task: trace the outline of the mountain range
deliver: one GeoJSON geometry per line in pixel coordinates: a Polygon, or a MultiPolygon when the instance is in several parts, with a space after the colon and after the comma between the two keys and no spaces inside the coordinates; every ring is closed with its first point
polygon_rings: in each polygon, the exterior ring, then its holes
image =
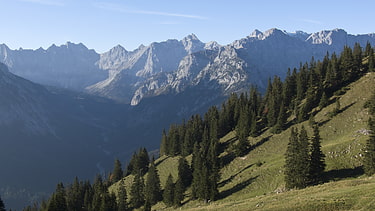
{"type": "Polygon", "coordinates": [[[0,64],[0,94],[2,98],[0,106],[0,149],[8,149],[0,155],[0,164],[3,168],[0,177],[1,196],[9,202],[13,199],[16,203],[20,194],[29,201],[31,197],[25,190],[33,192],[49,192],[58,181],[70,181],[75,176],[90,178],[97,173],[104,173],[110,169],[114,158],[126,159],[140,146],[145,146],[151,151],[158,148],[162,129],[196,113],[204,113],[211,105],[218,105],[232,92],[247,91],[250,85],[256,85],[260,90],[264,90],[270,77],[276,75],[284,77],[288,68],[299,67],[301,63],[310,61],[313,56],[315,60],[321,60],[327,53],[340,52],[345,45],[352,46],[357,42],[363,47],[368,43],[375,46],[375,34],[351,35],[341,29],[328,30],[310,34],[301,31],[290,33],[277,29],[271,29],[264,32],[256,30],[248,36],[226,45],[220,45],[216,42],[203,43],[193,34],[189,35],[181,40],[170,40],[139,47],[131,52],[119,45],[102,54],[97,53],[81,44],[68,43],[60,46],[53,45],[47,49],[27,50],[23,49],[11,50],[4,44],[0,45],[0,62],[6,65],[0,64]],[[26,171],[28,178],[24,177],[26,171]]]}
{"type": "Polygon", "coordinates": [[[214,89],[220,88],[223,94],[241,90],[251,84],[257,85],[260,89],[264,88],[269,77],[275,75],[285,76],[287,68],[299,67],[300,62],[308,61],[313,57],[320,60],[329,52],[341,52],[344,45],[352,46],[357,42],[364,46],[369,42],[373,45],[375,44],[375,34],[351,35],[341,29],[328,30],[315,33],[307,33],[299,31],[290,33],[277,29],[271,29],[264,32],[256,30],[248,36],[224,46],[220,45],[216,42],[203,43],[193,34],[189,35],[181,40],[171,39],[160,43],[155,42],[146,47],[142,45],[132,51],[128,51],[123,47],[119,45],[102,54],[97,53],[81,44],[68,43],[60,46],[53,45],[46,50],[41,48],[36,50],[11,50],[4,44],[0,46],[0,61],[7,65],[12,73],[41,84],[82,91],[112,99],[126,104],[137,105],[144,98],[173,93],[174,94],[182,92],[187,88],[205,84],[209,84],[214,89]]]}

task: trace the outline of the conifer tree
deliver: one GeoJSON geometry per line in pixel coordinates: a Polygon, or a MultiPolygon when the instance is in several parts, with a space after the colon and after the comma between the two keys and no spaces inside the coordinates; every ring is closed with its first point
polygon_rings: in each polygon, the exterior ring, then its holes
{"type": "Polygon", "coordinates": [[[325,156],[321,150],[321,144],[320,140],[321,140],[319,133],[319,129],[317,125],[313,125],[313,135],[311,141],[311,146],[310,161],[309,168],[310,166],[309,175],[311,184],[314,185],[318,184],[323,181],[322,180],[322,176],[326,165],[325,164],[324,158],[325,156]]]}
{"type": "Polygon", "coordinates": [[[120,185],[118,195],[118,211],[126,211],[128,210],[127,195],[124,182],[122,179],[120,182],[120,185]]]}
{"type": "Polygon", "coordinates": [[[182,184],[183,184],[184,190],[191,185],[192,181],[192,172],[189,165],[187,161],[184,157],[181,157],[178,162],[178,180],[181,180],[182,184]]]}
{"type": "Polygon", "coordinates": [[[155,204],[162,199],[161,195],[161,191],[159,175],[158,175],[156,167],[155,168],[154,160],[152,160],[150,167],[148,171],[145,187],[145,200],[151,204],[149,205],[153,205],[155,204]]]}
{"type": "Polygon", "coordinates": [[[328,96],[327,98],[326,92],[323,92],[321,99],[319,103],[319,105],[320,109],[321,109],[327,106],[329,103],[328,96]]]}
{"type": "Polygon", "coordinates": [[[168,206],[172,206],[174,203],[174,185],[173,178],[171,174],[169,174],[168,178],[167,178],[163,194],[163,202],[168,206]]]}
{"type": "Polygon", "coordinates": [[[122,167],[121,163],[117,158],[114,163],[114,169],[112,173],[112,179],[111,179],[113,183],[114,183],[122,179],[123,175],[122,167]]]}
{"type": "Polygon", "coordinates": [[[78,178],[76,177],[73,183],[70,188],[70,189],[67,190],[66,198],[68,210],[74,211],[78,211],[82,209],[83,203],[83,195],[78,178]]]}
{"type": "Polygon", "coordinates": [[[52,196],[48,206],[48,211],[67,211],[66,194],[65,189],[63,183],[59,183],[56,188],[56,190],[54,194],[52,196]]]}
{"type": "Polygon", "coordinates": [[[276,125],[273,127],[272,132],[277,133],[278,133],[282,132],[285,128],[285,126],[287,119],[286,109],[283,102],[281,102],[280,109],[278,116],[276,125]]]}
{"type": "Polygon", "coordinates": [[[238,156],[242,156],[247,150],[249,146],[247,138],[249,135],[250,130],[249,117],[249,111],[248,107],[244,107],[241,111],[239,118],[238,123],[236,130],[237,135],[238,139],[238,142],[235,148],[235,154],[238,156]]]}
{"type": "Polygon", "coordinates": [[[310,164],[309,158],[310,160],[309,153],[309,138],[305,129],[302,125],[301,131],[299,135],[299,146],[298,159],[297,168],[299,169],[299,173],[298,178],[299,176],[298,182],[296,187],[299,188],[303,188],[307,187],[309,179],[309,162],[310,164]]]}
{"type": "Polygon", "coordinates": [[[303,126],[299,135],[297,129],[292,128],[287,149],[285,156],[285,176],[286,188],[290,189],[293,188],[304,188],[308,185],[309,177],[309,146],[307,132],[303,126]]]}
{"type": "Polygon", "coordinates": [[[160,148],[160,154],[161,156],[165,155],[169,155],[168,137],[167,136],[165,129],[163,129],[162,134],[162,136],[160,148]]]}
{"type": "Polygon", "coordinates": [[[284,170],[285,178],[286,188],[290,189],[295,188],[297,183],[297,179],[296,175],[298,174],[297,162],[298,156],[298,144],[298,131],[296,128],[292,128],[287,149],[285,156],[285,172],[284,170]]]}
{"type": "Polygon", "coordinates": [[[260,127],[257,121],[257,117],[255,112],[254,111],[251,115],[251,121],[250,132],[250,136],[255,137],[257,136],[259,131],[259,127],[260,127]]]}
{"type": "Polygon", "coordinates": [[[193,174],[192,172],[193,177],[192,182],[192,196],[193,198],[197,198],[198,196],[198,192],[200,184],[200,180],[202,177],[202,164],[203,160],[200,154],[199,144],[197,143],[195,143],[192,157],[192,166],[193,174]]]}
{"type": "Polygon", "coordinates": [[[174,206],[181,206],[181,202],[184,198],[185,187],[182,180],[180,179],[178,179],[175,185],[174,190],[174,195],[173,202],[174,206]]]}
{"type": "Polygon", "coordinates": [[[362,65],[362,48],[359,43],[356,42],[354,45],[353,50],[353,76],[354,78],[358,77],[359,74],[357,74],[361,71],[362,65]]]}
{"type": "Polygon", "coordinates": [[[371,48],[368,58],[368,71],[370,72],[374,72],[375,70],[375,59],[374,50],[375,49],[371,48]]]}
{"type": "Polygon", "coordinates": [[[145,202],[144,198],[144,185],[143,178],[141,177],[139,173],[134,175],[134,179],[131,187],[130,196],[130,203],[133,208],[137,208],[141,207],[144,203],[145,202]]]}
{"type": "Polygon", "coordinates": [[[4,202],[2,200],[0,196],[0,211],[6,211],[4,202]]]}
{"type": "Polygon", "coordinates": [[[370,118],[368,123],[370,132],[370,136],[367,141],[366,144],[365,154],[364,161],[364,168],[366,175],[372,176],[371,175],[375,174],[375,120],[374,120],[371,118],[370,118]]]}

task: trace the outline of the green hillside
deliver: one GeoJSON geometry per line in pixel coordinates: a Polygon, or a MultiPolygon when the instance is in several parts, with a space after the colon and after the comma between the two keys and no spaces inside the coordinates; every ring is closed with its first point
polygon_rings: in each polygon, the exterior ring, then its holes
{"type": "MultiPolygon", "coordinates": [[[[226,159],[227,152],[235,139],[235,132],[230,132],[219,141],[228,147],[219,157],[229,162],[220,170],[221,178],[219,184],[219,199],[210,203],[205,203],[198,201],[185,200],[181,209],[186,210],[217,210],[221,209],[240,210],[258,209],[267,210],[356,210],[360,209],[364,210],[375,209],[375,203],[372,198],[375,188],[375,179],[365,177],[361,168],[365,142],[368,137],[367,122],[369,115],[368,110],[363,107],[375,88],[375,73],[371,72],[365,75],[355,82],[348,85],[331,98],[331,104],[321,110],[316,109],[314,120],[318,123],[322,140],[322,149],[326,157],[326,166],[325,176],[327,180],[326,184],[310,187],[302,190],[286,191],[284,181],[284,156],[290,133],[291,127],[279,134],[274,134],[267,130],[255,138],[249,137],[248,140],[253,148],[249,153],[241,157],[237,157],[232,160],[226,159]],[[335,98],[339,98],[340,106],[340,112],[333,117],[329,114],[336,108],[335,98]]],[[[178,158],[164,156],[155,161],[159,172],[162,188],[170,172],[176,179],[178,158]]],[[[312,136],[312,129],[309,124],[309,120],[293,126],[299,128],[303,125],[308,131],[308,135],[312,136]]],[[[158,210],[162,209],[173,210],[173,208],[167,208],[160,202],[151,208],[158,210]]],[[[132,176],[127,176],[125,184],[129,191],[132,180],[132,176]]],[[[110,192],[117,193],[119,182],[110,187],[110,192]]],[[[189,196],[191,191],[189,188],[184,195],[189,196]]]]}

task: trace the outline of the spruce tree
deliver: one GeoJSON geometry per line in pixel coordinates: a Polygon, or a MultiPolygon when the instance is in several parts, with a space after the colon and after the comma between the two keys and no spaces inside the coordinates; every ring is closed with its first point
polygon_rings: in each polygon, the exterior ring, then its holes
{"type": "Polygon", "coordinates": [[[243,107],[240,114],[236,131],[238,139],[238,142],[235,148],[235,154],[238,156],[242,156],[248,150],[249,146],[247,138],[249,135],[250,130],[249,113],[249,108],[247,107],[243,107]]]}
{"type": "Polygon", "coordinates": [[[200,181],[202,177],[202,164],[203,160],[200,154],[200,150],[199,145],[198,143],[195,143],[194,146],[192,158],[192,173],[193,177],[192,182],[192,196],[194,199],[198,197],[198,193],[200,184],[200,181]]]}
{"type": "Polygon", "coordinates": [[[325,156],[321,150],[321,144],[320,140],[321,140],[319,133],[319,129],[317,125],[313,125],[313,135],[311,139],[311,147],[310,160],[309,169],[310,167],[309,173],[310,181],[312,185],[320,184],[318,183],[322,182],[322,179],[323,173],[326,165],[325,164],[324,158],[325,156]]]}
{"type": "Polygon", "coordinates": [[[370,53],[368,57],[368,71],[370,72],[374,72],[375,70],[375,59],[374,50],[375,49],[371,48],[370,53]]]}
{"type": "Polygon", "coordinates": [[[168,144],[168,139],[165,129],[163,129],[162,134],[162,136],[160,148],[160,152],[159,152],[161,156],[165,155],[169,155],[169,150],[168,152],[169,148],[168,144]]]}
{"type": "Polygon", "coordinates": [[[6,211],[4,202],[2,200],[0,196],[0,211],[6,211]]]}
{"type": "Polygon", "coordinates": [[[144,184],[143,179],[140,175],[139,173],[137,174],[135,174],[133,182],[131,187],[130,196],[130,203],[133,208],[137,208],[141,207],[144,203],[145,202],[144,198],[144,184]]]}
{"type": "Polygon", "coordinates": [[[147,176],[146,180],[145,189],[145,200],[150,203],[151,206],[155,204],[162,199],[161,195],[162,191],[161,193],[160,181],[158,173],[153,160],[152,160],[147,176]]]}
{"type": "Polygon", "coordinates": [[[309,158],[310,160],[309,153],[309,139],[307,133],[307,132],[304,127],[305,126],[302,126],[301,131],[299,135],[299,147],[297,167],[299,170],[299,176],[296,187],[299,188],[303,188],[307,187],[309,179],[309,158]]]}
{"type": "Polygon", "coordinates": [[[113,169],[111,181],[114,183],[122,179],[123,175],[123,172],[121,163],[117,158],[114,163],[114,169],[113,169]]]}
{"type": "Polygon", "coordinates": [[[174,206],[181,206],[181,202],[184,198],[185,187],[182,180],[180,179],[178,179],[175,185],[174,190],[174,195],[173,202],[174,206]]]}
{"type": "Polygon", "coordinates": [[[192,181],[192,172],[189,165],[187,161],[184,157],[181,157],[178,162],[178,180],[181,180],[184,187],[184,190],[191,185],[192,181]]]}
{"type": "Polygon", "coordinates": [[[250,134],[251,137],[255,137],[258,136],[260,126],[257,121],[257,117],[255,112],[254,111],[251,115],[251,119],[250,134]]]}
{"type": "Polygon", "coordinates": [[[73,183],[69,189],[67,191],[66,198],[68,209],[69,210],[74,211],[78,211],[82,209],[83,203],[83,198],[84,196],[82,191],[81,186],[77,177],[76,177],[73,183]]]}
{"type": "Polygon", "coordinates": [[[284,169],[285,167],[284,175],[285,173],[285,178],[286,188],[289,189],[295,188],[297,183],[298,168],[297,166],[298,152],[299,148],[298,137],[298,131],[296,128],[292,128],[291,131],[291,135],[290,135],[288,144],[285,156],[285,164],[284,169]]]}
{"type": "Polygon", "coordinates": [[[124,182],[122,179],[120,182],[120,185],[118,195],[118,211],[126,211],[128,210],[127,195],[124,182]]]}
{"type": "Polygon", "coordinates": [[[280,109],[278,116],[276,125],[273,127],[272,132],[277,134],[282,132],[285,128],[285,126],[287,119],[286,109],[283,102],[281,102],[280,109]]]}
{"type": "Polygon", "coordinates": [[[370,118],[368,123],[370,132],[370,135],[366,143],[366,146],[364,160],[364,170],[366,174],[367,175],[371,176],[371,175],[375,174],[375,120],[374,120],[371,118],[370,118]]]}
{"type": "Polygon", "coordinates": [[[300,134],[299,135],[297,129],[292,128],[287,149],[285,156],[285,176],[286,188],[290,189],[295,188],[304,188],[308,185],[309,177],[309,145],[307,133],[304,127],[302,126],[300,134]]]}
{"type": "Polygon", "coordinates": [[[56,190],[54,194],[52,196],[48,206],[48,211],[67,211],[66,194],[65,189],[63,183],[59,183],[56,188],[56,190]]]}
{"type": "Polygon", "coordinates": [[[319,105],[320,109],[321,109],[325,107],[329,104],[329,100],[326,94],[326,92],[323,92],[322,96],[320,100],[319,105]]]}
{"type": "Polygon", "coordinates": [[[173,178],[171,174],[169,174],[168,178],[167,178],[163,194],[163,202],[168,206],[172,206],[174,203],[174,185],[173,178]]]}

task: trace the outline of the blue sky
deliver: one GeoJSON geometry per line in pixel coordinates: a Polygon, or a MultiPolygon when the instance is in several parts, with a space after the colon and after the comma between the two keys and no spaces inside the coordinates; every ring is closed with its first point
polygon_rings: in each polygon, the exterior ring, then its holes
{"type": "Polygon", "coordinates": [[[272,28],[277,28],[291,32],[298,30],[309,32],[315,32],[327,29],[342,28],[352,34],[375,33],[375,0],[315,0],[311,1],[293,0],[227,0],[191,0],[185,1],[169,0],[15,0],[0,0],[0,43],[4,43],[14,50],[20,47],[26,49],[47,48],[53,44],[59,45],[64,44],[68,41],[85,44],[89,48],[101,53],[119,44],[132,51],[141,44],[147,45],[155,41],[159,42],[169,39],[181,39],[191,33],[196,34],[201,41],[206,42],[215,40],[222,44],[226,44],[246,36],[256,29],[263,31],[272,28]]]}

